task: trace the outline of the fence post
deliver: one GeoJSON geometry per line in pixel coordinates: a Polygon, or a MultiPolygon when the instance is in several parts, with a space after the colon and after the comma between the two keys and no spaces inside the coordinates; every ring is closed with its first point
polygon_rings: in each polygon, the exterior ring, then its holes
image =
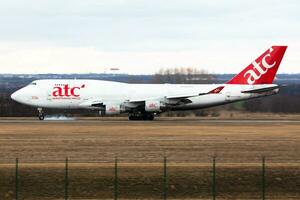
{"type": "Polygon", "coordinates": [[[213,159],[212,174],[212,196],[213,198],[211,199],[216,200],[216,158],[214,155],[213,159]]]}
{"type": "Polygon", "coordinates": [[[118,159],[119,158],[115,157],[115,163],[114,170],[115,174],[114,185],[114,200],[117,200],[118,198],[118,189],[119,191],[118,184],[118,159]]]}
{"type": "Polygon", "coordinates": [[[68,192],[69,182],[68,166],[68,156],[65,160],[65,200],[68,200],[69,196],[68,192]]]}
{"type": "Polygon", "coordinates": [[[262,180],[262,200],[263,200],[267,199],[265,197],[265,157],[263,157],[262,160],[262,178],[261,176],[262,180]]]}
{"type": "Polygon", "coordinates": [[[18,200],[19,198],[19,171],[18,167],[19,169],[18,163],[19,165],[19,161],[17,157],[16,159],[15,164],[15,199],[18,200]]]}
{"type": "Polygon", "coordinates": [[[168,157],[164,156],[164,175],[163,179],[164,183],[164,200],[167,200],[168,196],[168,184],[167,169],[167,158],[168,157]]]}

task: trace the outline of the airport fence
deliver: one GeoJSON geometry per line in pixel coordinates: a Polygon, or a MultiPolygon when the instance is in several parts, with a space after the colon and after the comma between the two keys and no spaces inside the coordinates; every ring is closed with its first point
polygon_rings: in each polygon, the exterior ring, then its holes
{"type": "Polygon", "coordinates": [[[118,157],[115,157],[114,162],[109,163],[93,162],[81,162],[67,158],[62,162],[47,162],[39,163],[21,162],[17,157],[14,163],[4,164],[0,165],[0,199],[6,200],[37,199],[115,199],[188,199],[263,199],[300,199],[300,164],[284,163],[268,163],[265,157],[261,157],[261,162],[257,163],[218,163],[218,157],[212,157],[210,163],[179,163],[169,162],[167,157],[164,156],[161,163],[123,163],[119,161],[118,157]]]}

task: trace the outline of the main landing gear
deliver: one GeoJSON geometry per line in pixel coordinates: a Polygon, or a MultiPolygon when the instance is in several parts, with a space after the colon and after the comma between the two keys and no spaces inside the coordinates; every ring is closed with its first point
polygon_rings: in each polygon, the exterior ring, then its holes
{"type": "Polygon", "coordinates": [[[150,113],[131,113],[129,116],[129,120],[139,120],[150,121],[154,120],[154,114],[150,113]]]}
{"type": "Polygon", "coordinates": [[[44,113],[42,109],[43,108],[38,108],[38,116],[39,120],[44,120],[45,116],[44,117],[44,113]]]}

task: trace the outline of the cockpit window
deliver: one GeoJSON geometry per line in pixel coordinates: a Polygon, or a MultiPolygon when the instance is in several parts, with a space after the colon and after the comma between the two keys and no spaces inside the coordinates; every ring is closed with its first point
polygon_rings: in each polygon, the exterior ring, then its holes
{"type": "Polygon", "coordinates": [[[28,85],[37,85],[37,83],[35,82],[33,82],[28,85]]]}

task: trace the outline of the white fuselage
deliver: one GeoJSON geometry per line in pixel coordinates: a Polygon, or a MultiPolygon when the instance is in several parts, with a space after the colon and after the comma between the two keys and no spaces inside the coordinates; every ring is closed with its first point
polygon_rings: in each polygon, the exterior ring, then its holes
{"type": "Polygon", "coordinates": [[[110,81],[90,80],[40,80],[34,81],[27,86],[17,91],[11,95],[11,98],[18,102],[32,106],[38,107],[40,121],[44,119],[44,115],[42,108],[81,109],[99,109],[101,115],[111,115],[123,113],[129,113],[129,120],[153,120],[155,115],[170,110],[185,110],[205,108],[248,99],[271,95],[278,93],[279,89],[278,85],[272,84],[284,54],[288,46],[272,46],[249,65],[231,79],[224,84],[130,84],[110,81]]]}
{"type": "Polygon", "coordinates": [[[260,85],[217,84],[130,84],[110,81],[90,80],[61,80],[39,80],[34,82],[12,94],[13,99],[21,103],[41,108],[50,108],[73,109],[81,108],[92,109],[96,109],[92,104],[102,103],[103,104],[125,104],[129,107],[134,107],[139,102],[150,100],[161,101],[161,102],[179,99],[181,98],[188,99],[190,102],[186,104],[179,104],[172,106],[171,110],[176,110],[195,109],[208,107],[225,104],[232,102],[273,94],[278,92],[278,90],[266,94],[246,93],[242,93],[244,91],[262,88],[266,86],[275,86],[274,84],[260,85]],[[210,91],[220,86],[224,86],[221,92],[218,93],[206,94],[210,91]]]}

